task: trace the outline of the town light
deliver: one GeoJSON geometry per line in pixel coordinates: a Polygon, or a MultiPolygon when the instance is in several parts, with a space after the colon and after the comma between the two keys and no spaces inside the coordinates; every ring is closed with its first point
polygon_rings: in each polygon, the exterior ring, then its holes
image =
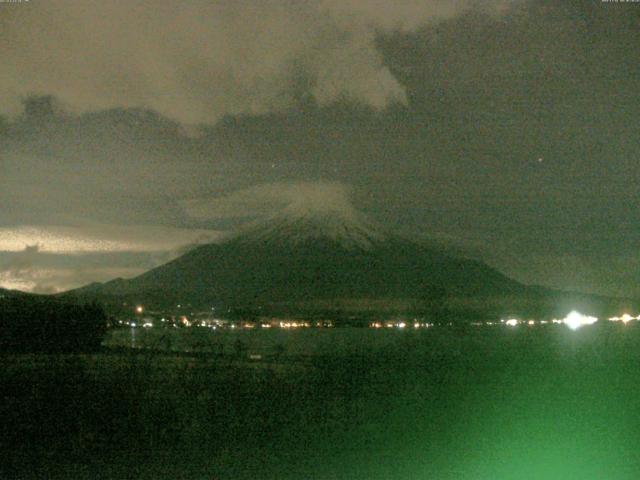
{"type": "Polygon", "coordinates": [[[595,323],[598,319],[595,317],[584,315],[576,311],[572,311],[563,319],[563,323],[573,330],[576,330],[581,327],[585,325],[590,325],[595,323]]]}

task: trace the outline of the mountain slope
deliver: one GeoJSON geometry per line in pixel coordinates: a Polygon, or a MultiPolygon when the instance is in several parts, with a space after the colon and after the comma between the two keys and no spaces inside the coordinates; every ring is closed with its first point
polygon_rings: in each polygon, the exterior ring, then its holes
{"type": "Polygon", "coordinates": [[[430,298],[444,295],[473,295],[512,294],[523,291],[523,286],[480,262],[450,257],[437,250],[392,234],[369,220],[358,212],[341,204],[323,204],[320,208],[292,205],[277,215],[249,226],[220,243],[201,246],[166,264],[130,280],[119,279],[105,284],[94,284],[76,291],[78,295],[101,297],[133,297],[146,300],[189,303],[202,306],[222,303],[226,305],[259,305],[277,302],[295,302],[334,299],[385,299],[430,298]]]}

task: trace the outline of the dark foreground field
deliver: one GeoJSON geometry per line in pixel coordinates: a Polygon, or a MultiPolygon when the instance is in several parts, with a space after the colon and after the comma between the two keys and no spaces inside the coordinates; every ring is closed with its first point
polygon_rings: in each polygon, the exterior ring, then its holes
{"type": "Polygon", "coordinates": [[[346,335],[353,346],[333,355],[289,356],[285,353],[267,362],[249,362],[240,358],[111,349],[96,355],[3,355],[0,382],[2,401],[0,408],[0,478],[279,479],[553,479],[640,479],[640,327],[600,324],[573,332],[563,326],[503,328],[433,329],[427,331],[383,332],[379,335],[395,335],[394,341],[377,343],[368,332],[365,341],[358,341],[358,331],[336,330],[330,335],[346,335]]]}

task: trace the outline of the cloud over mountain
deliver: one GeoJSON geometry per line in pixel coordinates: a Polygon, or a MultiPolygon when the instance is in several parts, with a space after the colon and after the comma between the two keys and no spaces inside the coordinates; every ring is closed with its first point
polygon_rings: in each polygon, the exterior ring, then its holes
{"type": "Polygon", "coordinates": [[[328,211],[339,212],[344,215],[352,215],[354,210],[350,197],[350,191],[348,186],[338,182],[276,182],[272,183],[261,184],[233,192],[227,196],[191,199],[182,202],[185,211],[190,217],[200,220],[212,220],[228,218],[255,217],[265,217],[281,212],[292,215],[312,211],[328,211]]]}
{"type": "MultiPolygon", "coordinates": [[[[629,180],[640,177],[637,124],[640,56],[630,54],[640,42],[638,6],[630,3],[462,0],[301,0],[153,2],[149,1],[46,1],[0,2],[0,233],[0,266],[21,253],[27,245],[38,245],[33,272],[68,272],[75,277],[53,282],[59,289],[116,276],[130,276],[156,265],[148,256],[192,245],[198,230],[227,231],[242,223],[301,206],[294,198],[332,198],[340,208],[346,205],[338,184],[351,186],[354,206],[376,221],[411,238],[436,236],[437,243],[468,246],[493,265],[519,281],[593,292],[638,296],[638,196],[629,180]],[[86,261],[86,255],[105,255],[101,268],[80,277],[75,267],[86,261]],[[107,272],[106,267],[129,268],[136,254],[135,272],[107,272]],[[140,236],[132,229],[149,227],[149,235],[140,236]],[[328,188],[308,188],[319,181],[328,188]]],[[[20,279],[11,274],[0,285],[15,287],[20,279]]]]}
{"type": "Polygon", "coordinates": [[[490,2],[426,0],[381,1],[271,0],[256,2],[230,0],[157,3],[147,0],[128,2],[72,2],[53,0],[11,6],[0,11],[0,56],[4,61],[0,87],[4,92],[0,112],[18,112],[21,98],[33,93],[55,95],[72,110],[83,111],[116,106],[145,106],[186,123],[214,121],[226,114],[266,112],[288,107],[308,96],[321,105],[346,97],[377,107],[406,100],[404,90],[385,65],[376,46],[377,32],[408,31],[430,22],[451,17],[479,5],[485,10],[499,12],[512,2],[507,0],[494,0],[490,2]]]}

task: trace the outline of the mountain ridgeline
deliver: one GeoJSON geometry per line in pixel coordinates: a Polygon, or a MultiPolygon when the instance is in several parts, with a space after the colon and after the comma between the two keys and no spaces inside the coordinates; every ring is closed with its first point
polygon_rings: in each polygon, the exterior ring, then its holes
{"type": "Polygon", "coordinates": [[[284,312],[297,314],[325,309],[361,311],[374,310],[472,318],[510,313],[541,314],[558,303],[552,291],[524,286],[479,261],[453,257],[434,247],[396,235],[375,224],[352,208],[332,208],[330,204],[325,208],[302,208],[293,205],[277,215],[243,229],[219,243],[202,245],[168,263],[129,280],[118,279],[104,284],[93,284],[66,294],[106,303],[139,302],[158,307],[188,304],[195,308],[206,308],[213,305],[233,308],[260,309],[263,313],[284,312]]]}
{"type": "Polygon", "coordinates": [[[356,211],[328,210],[290,210],[244,229],[220,243],[203,245],[168,263],[130,280],[118,280],[77,290],[76,294],[108,296],[131,296],[163,298],[171,302],[178,300],[196,305],[207,305],[220,302],[227,304],[260,304],[278,302],[363,298],[376,299],[431,298],[447,292],[463,295],[520,292],[523,286],[480,262],[451,257],[435,249],[390,233],[369,221],[356,211]]]}

